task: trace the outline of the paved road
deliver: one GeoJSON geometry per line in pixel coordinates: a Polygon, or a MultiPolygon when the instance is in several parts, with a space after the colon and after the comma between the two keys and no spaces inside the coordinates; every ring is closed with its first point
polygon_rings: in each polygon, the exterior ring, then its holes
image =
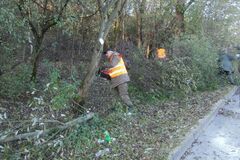
{"type": "Polygon", "coordinates": [[[233,96],[227,101],[226,101],[224,107],[220,108],[217,115],[203,131],[198,138],[194,141],[189,149],[185,153],[181,158],[181,160],[240,160],[240,86],[233,96]]]}

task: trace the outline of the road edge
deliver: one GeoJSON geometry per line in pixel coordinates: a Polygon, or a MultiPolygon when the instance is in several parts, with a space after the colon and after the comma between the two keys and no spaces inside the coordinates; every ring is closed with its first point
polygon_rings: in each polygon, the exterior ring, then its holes
{"type": "Polygon", "coordinates": [[[238,87],[239,86],[234,86],[226,95],[215,103],[214,103],[212,108],[210,112],[202,119],[199,120],[197,124],[198,125],[193,126],[191,130],[187,133],[183,141],[169,154],[168,159],[169,160],[180,160],[180,159],[190,146],[191,146],[195,139],[197,139],[201,133],[204,127],[205,128],[211,122],[218,112],[219,108],[221,108],[224,104],[224,102],[232,96],[233,96],[236,91],[238,87]]]}

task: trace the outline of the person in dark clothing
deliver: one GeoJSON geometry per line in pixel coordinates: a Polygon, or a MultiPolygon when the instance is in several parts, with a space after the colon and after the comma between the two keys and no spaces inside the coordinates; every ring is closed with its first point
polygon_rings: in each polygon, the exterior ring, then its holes
{"type": "Polygon", "coordinates": [[[235,84],[234,82],[233,75],[234,71],[233,67],[232,62],[235,58],[233,56],[223,53],[221,53],[218,60],[219,64],[220,74],[228,75],[227,76],[228,80],[231,84],[235,84]]]}

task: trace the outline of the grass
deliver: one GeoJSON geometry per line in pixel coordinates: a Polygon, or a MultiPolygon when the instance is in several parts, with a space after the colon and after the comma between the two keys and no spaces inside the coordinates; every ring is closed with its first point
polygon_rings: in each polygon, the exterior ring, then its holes
{"type": "Polygon", "coordinates": [[[94,155],[99,151],[109,147],[110,152],[102,156],[101,159],[117,159],[142,159],[140,160],[157,159],[163,160],[167,159],[168,155],[182,140],[187,131],[200,119],[206,115],[211,108],[211,106],[227,92],[229,88],[225,87],[219,90],[212,92],[196,92],[184,97],[180,94],[180,99],[168,96],[161,93],[146,93],[139,90],[133,86],[130,86],[130,90],[131,96],[137,107],[139,112],[136,115],[129,117],[124,116],[124,107],[118,101],[114,104],[117,110],[109,114],[97,115],[93,120],[60,133],[54,134],[44,138],[36,139],[35,140],[3,145],[2,155],[3,159],[22,159],[26,158],[33,159],[81,159],[88,160],[97,159],[94,155]],[[103,131],[108,131],[112,139],[116,139],[109,143],[99,144],[98,139],[103,138],[103,131]]]}
{"type": "Polygon", "coordinates": [[[167,159],[168,155],[180,142],[189,129],[211,109],[212,104],[218,100],[226,91],[220,90],[210,93],[199,93],[186,99],[177,102],[175,101],[164,103],[156,102],[155,104],[147,105],[137,105],[141,113],[131,117],[125,117],[121,109],[106,116],[97,118],[90,123],[80,127],[66,139],[65,144],[66,149],[70,146],[74,153],[72,159],[95,159],[95,153],[105,148],[109,148],[111,151],[100,159],[167,159]],[[97,139],[102,135],[104,130],[108,130],[112,138],[117,139],[109,144],[98,144],[97,139]]]}

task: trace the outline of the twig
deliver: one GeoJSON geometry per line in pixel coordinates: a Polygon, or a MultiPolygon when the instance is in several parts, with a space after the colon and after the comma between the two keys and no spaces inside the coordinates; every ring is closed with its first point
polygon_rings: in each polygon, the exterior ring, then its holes
{"type": "MultiPolygon", "coordinates": [[[[57,120],[51,120],[45,119],[47,120],[42,119],[44,120],[38,120],[37,123],[58,123],[62,125],[64,125],[64,123],[57,120]]],[[[9,120],[7,121],[0,121],[3,123],[11,122],[12,123],[28,123],[29,121],[29,123],[34,121],[30,120],[9,120]]]]}

